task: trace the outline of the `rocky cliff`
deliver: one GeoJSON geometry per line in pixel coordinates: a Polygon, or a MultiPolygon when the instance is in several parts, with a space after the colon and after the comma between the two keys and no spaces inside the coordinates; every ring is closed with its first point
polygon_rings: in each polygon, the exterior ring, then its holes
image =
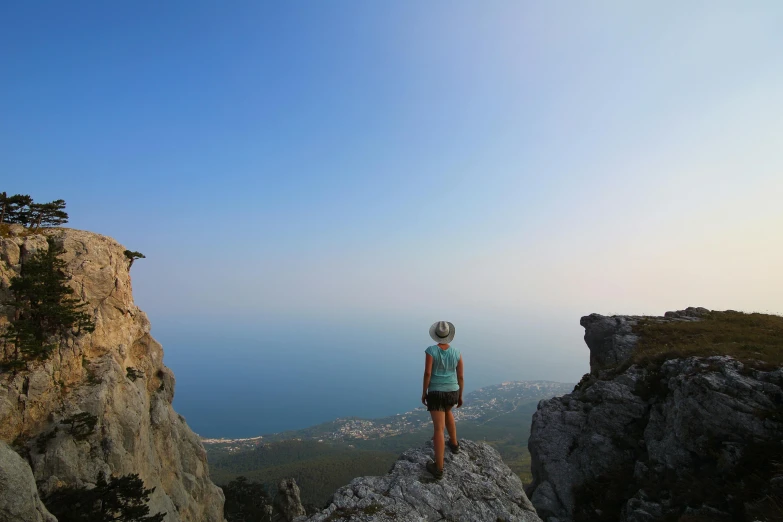
{"type": "Polygon", "coordinates": [[[405,522],[438,521],[467,522],[541,522],[524,491],[520,479],[503,462],[496,450],[486,444],[461,439],[461,453],[456,455],[446,452],[443,478],[437,481],[426,471],[425,464],[434,457],[432,443],[404,452],[385,476],[355,478],[350,484],[339,489],[333,496],[331,504],[324,510],[308,518],[296,518],[298,522],[352,521],[357,522],[405,522]]]}
{"type": "MultiPolygon", "coordinates": [[[[29,362],[25,369],[0,372],[0,438],[26,457],[41,493],[45,495],[64,485],[89,485],[95,483],[99,473],[114,476],[138,473],[147,488],[156,488],[150,499],[151,513],[166,512],[166,521],[223,521],[223,494],[209,479],[205,451],[198,438],[172,407],[175,381],[173,373],[164,365],[162,347],[150,336],[150,324],[145,314],[134,305],[129,272],[129,260],[124,254],[125,248],[112,239],[97,234],[67,229],[56,229],[46,232],[65,248],[63,256],[77,296],[87,303],[86,310],[95,321],[95,332],[70,336],[58,346],[45,362],[29,362]]],[[[11,317],[9,283],[33,253],[48,246],[44,234],[0,239],[0,330],[11,317]]],[[[10,358],[11,350],[7,344],[0,351],[0,363],[10,358]]]]}
{"type": "Polygon", "coordinates": [[[590,521],[660,521],[783,520],[783,371],[780,366],[783,349],[783,317],[733,312],[711,312],[702,308],[691,308],[657,317],[589,315],[581,320],[590,354],[591,370],[571,394],[541,402],[533,419],[529,443],[534,481],[528,491],[540,517],[549,522],[590,521]]]}
{"type": "Polygon", "coordinates": [[[0,521],[51,522],[57,521],[47,510],[40,499],[32,472],[28,464],[4,442],[0,441],[0,521]]]}

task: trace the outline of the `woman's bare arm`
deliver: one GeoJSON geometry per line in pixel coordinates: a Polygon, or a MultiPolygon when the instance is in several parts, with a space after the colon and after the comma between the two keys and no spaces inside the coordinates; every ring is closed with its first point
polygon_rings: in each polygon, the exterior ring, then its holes
{"type": "Polygon", "coordinates": [[[462,357],[460,354],[460,358],[456,369],[458,382],[459,386],[459,390],[458,407],[461,407],[463,400],[462,401],[464,385],[463,370],[464,367],[462,357]]]}
{"type": "Polygon", "coordinates": [[[431,370],[433,361],[433,357],[429,354],[425,354],[425,367],[423,379],[422,403],[427,407],[426,400],[427,390],[430,382],[431,376],[431,370]]]}

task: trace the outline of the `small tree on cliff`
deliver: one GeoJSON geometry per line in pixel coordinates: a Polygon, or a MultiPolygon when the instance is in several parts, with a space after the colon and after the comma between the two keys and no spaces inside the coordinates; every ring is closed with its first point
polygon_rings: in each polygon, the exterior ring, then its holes
{"type": "Polygon", "coordinates": [[[72,297],[74,290],[67,285],[69,277],[65,272],[66,263],[58,257],[65,250],[51,238],[47,238],[48,249],[36,252],[22,266],[20,275],[11,280],[10,289],[15,312],[11,323],[3,338],[14,344],[23,360],[38,358],[46,358],[54,347],[57,338],[76,328],[78,332],[93,332],[95,327],[91,317],[83,311],[86,304],[72,297]]]}
{"type": "Polygon", "coordinates": [[[134,261],[138,259],[146,258],[146,256],[141,253],[137,251],[124,250],[124,255],[130,260],[128,269],[130,270],[134,261]]]}
{"type": "Polygon", "coordinates": [[[61,522],[109,522],[113,521],[134,522],[161,522],[167,513],[148,514],[150,510],[147,505],[150,494],[154,492],[155,488],[146,489],[138,474],[131,474],[120,477],[113,477],[107,482],[104,474],[100,474],[93,489],[75,486],[60,488],[45,498],[44,503],[49,511],[61,522]]]}

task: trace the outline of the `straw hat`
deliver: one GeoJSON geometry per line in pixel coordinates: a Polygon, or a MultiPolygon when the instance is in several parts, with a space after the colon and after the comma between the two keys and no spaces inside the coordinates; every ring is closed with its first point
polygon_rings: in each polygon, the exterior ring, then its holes
{"type": "Polygon", "coordinates": [[[429,332],[432,339],[441,344],[450,344],[455,335],[455,328],[453,323],[446,321],[438,321],[431,326],[429,332]]]}

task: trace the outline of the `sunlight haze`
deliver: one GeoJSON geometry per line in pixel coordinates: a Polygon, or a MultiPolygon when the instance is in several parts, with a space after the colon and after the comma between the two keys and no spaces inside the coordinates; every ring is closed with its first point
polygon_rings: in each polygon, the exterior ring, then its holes
{"type": "MultiPolygon", "coordinates": [[[[691,306],[783,314],[783,32],[783,4],[776,2],[324,2],[249,2],[7,3],[0,8],[0,167],[5,191],[68,201],[69,226],[105,234],[147,257],[132,266],[134,293],[178,378],[177,406],[199,433],[218,434],[224,409],[271,417],[271,411],[233,404],[236,397],[258,394],[245,383],[288,378],[313,386],[364,390],[353,405],[365,416],[380,402],[378,416],[416,407],[429,325],[436,320],[454,321],[466,365],[466,389],[508,380],[537,379],[575,382],[590,369],[579,318],[588,314],[658,314],[691,306]],[[214,421],[194,419],[198,408],[214,408],[214,421]],[[374,385],[397,397],[381,400],[370,391],[374,385]]],[[[334,408],[288,423],[296,428],[351,412],[334,408]]],[[[243,435],[284,428],[260,422],[242,429],[243,435]]],[[[289,397],[294,408],[313,400],[304,394],[289,397]]],[[[280,380],[281,389],[301,386],[280,380]]]]}

